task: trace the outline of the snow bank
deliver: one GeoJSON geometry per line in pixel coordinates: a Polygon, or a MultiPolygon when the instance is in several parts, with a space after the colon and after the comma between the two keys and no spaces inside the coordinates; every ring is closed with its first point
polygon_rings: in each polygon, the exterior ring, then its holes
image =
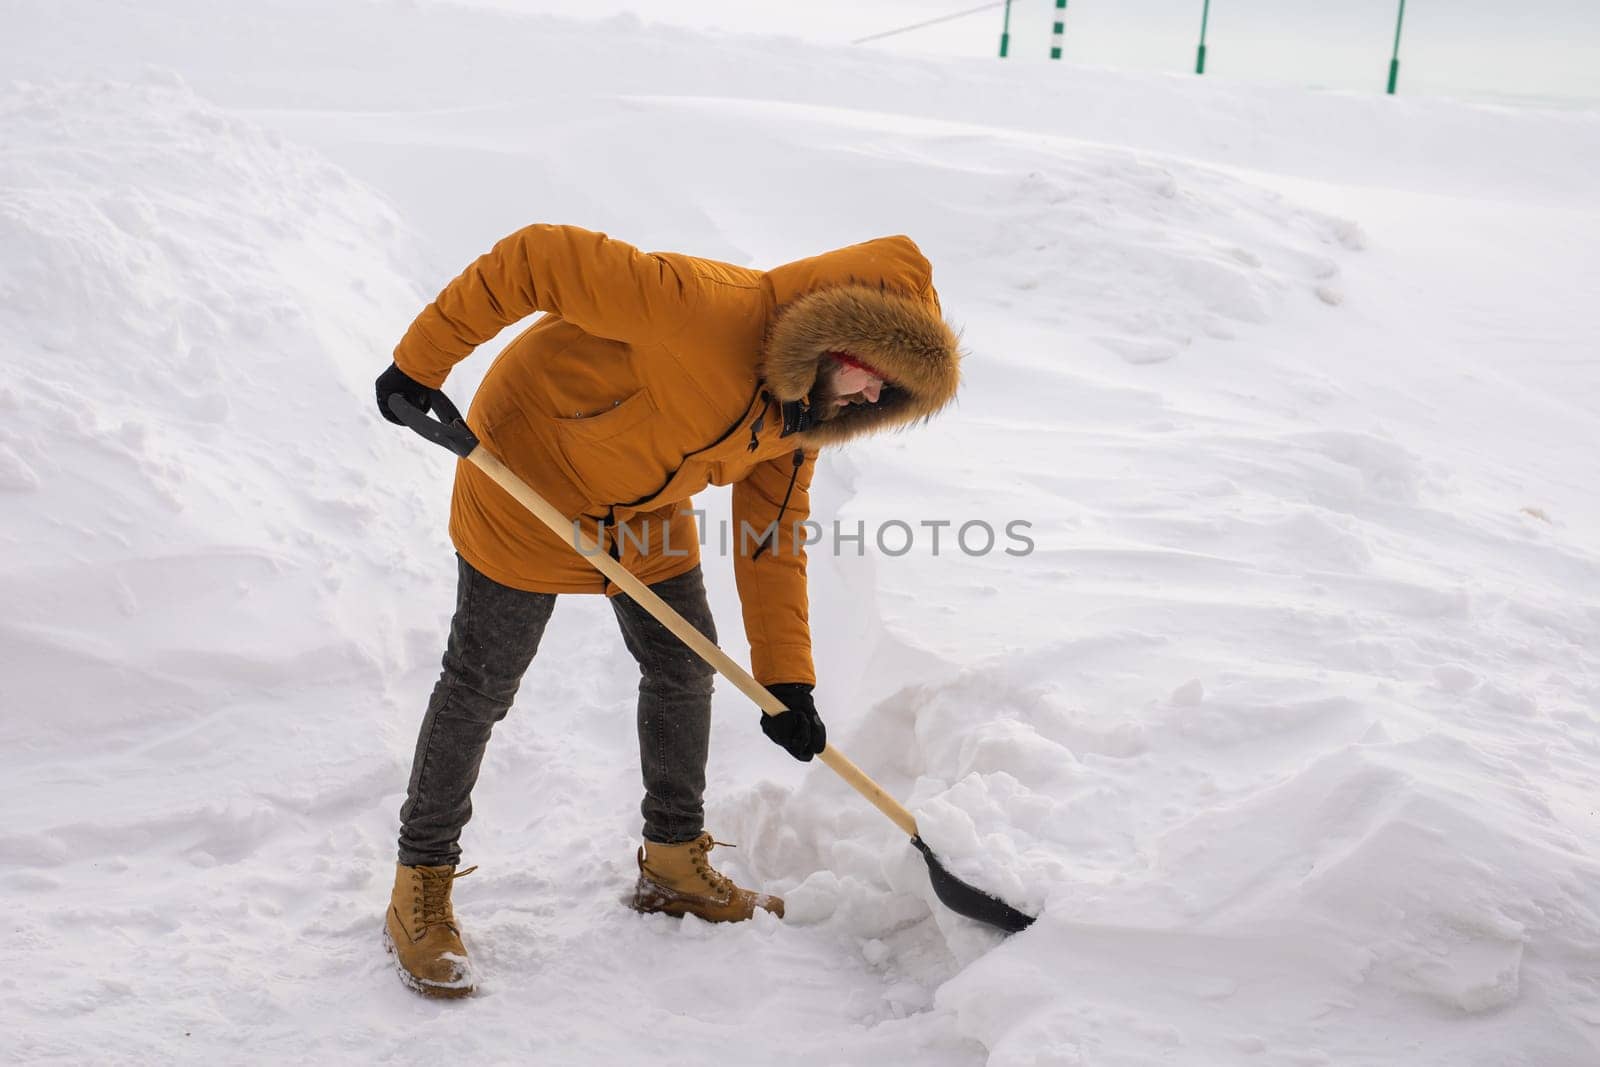
{"type": "MultiPolygon", "coordinates": [[[[0,398],[5,553],[0,568],[0,678],[11,817],[0,840],[6,898],[28,912],[18,926],[11,1009],[56,1025],[8,1027],[16,1056],[98,1057],[113,1045],[140,1059],[185,1036],[163,1009],[154,1028],[139,1024],[155,988],[192,1021],[238,959],[236,935],[272,906],[245,889],[263,867],[236,881],[206,877],[208,869],[280,863],[312,812],[342,811],[368,770],[385,669],[409,652],[401,602],[372,603],[372,589],[443,592],[436,577],[419,583],[416,554],[441,548],[442,500],[416,488],[430,469],[397,441],[375,441],[362,419],[374,335],[391,334],[416,308],[405,228],[384,201],[315,154],[196,98],[175,75],[154,74],[142,81],[15,86],[0,95],[0,345],[7,371],[0,398]]],[[[279,942],[270,918],[255,944],[279,942]]]]}
{"type": "Polygon", "coordinates": [[[137,736],[157,718],[200,720],[246,664],[255,684],[270,686],[333,672],[372,672],[394,636],[335,634],[331,619],[349,606],[340,584],[404,571],[421,517],[438,517],[438,503],[405,486],[405,474],[422,470],[395,442],[373,442],[355,402],[370,386],[371,336],[403,321],[415,303],[402,224],[376,196],[313,154],[200,101],[175,76],[157,74],[137,84],[102,82],[16,88],[0,96],[0,119],[8,149],[0,165],[0,344],[8,354],[0,436],[9,541],[0,594],[17,608],[5,625],[7,652],[29,668],[11,673],[13,707],[55,707],[48,722],[8,716],[31,744],[79,742],[85,733],[137,736]],[[378,458],[395,465],[394,485],[370,477],[378,458]]]}

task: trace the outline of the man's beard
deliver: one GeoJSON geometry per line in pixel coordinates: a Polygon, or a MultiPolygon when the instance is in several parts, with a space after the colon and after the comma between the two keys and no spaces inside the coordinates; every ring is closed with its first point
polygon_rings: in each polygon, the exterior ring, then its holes
{"type": "Polygon", "coordinates": [[[828,375],[819,374],[807,398],[809,416],[812,422],[824,421],[836,415],[841,409],[838,403],[839,395],[828,379],[828,375]]]}

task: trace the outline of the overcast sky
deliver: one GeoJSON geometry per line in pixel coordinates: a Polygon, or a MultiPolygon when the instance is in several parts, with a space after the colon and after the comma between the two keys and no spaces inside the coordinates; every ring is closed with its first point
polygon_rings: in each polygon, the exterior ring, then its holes
{"type": "MultiPolygon", "coordinates": [[[[1477,96],[1578,97],[1600,102],[1600,0],[1408,0],[1401,44],[1401,90],[1477,96]]],[[[1211,0],[1206,74],[1217,78],[1269,80],[1330,88],[1383,91],[1393,44],[1398,0],[1211,0]]],[[[595,17],[631,11],[647,21],[801,36],[835,44],[979,6],[980,0],[471,0],[455,0],[481,6],[595,17]]],[[[1191,72],[1194,65],[1203,0],[1068,0],[1065,59],[1070,62],[1135,70],[1191,72]]],[[[1002,23],[1002,6],[863,46],[899,51],[976,56],[995,56],[1002,23]]],[[[1012,56],[1019,62],[1047,62],[1054,0],[1012,0],[1012,56]]]]}

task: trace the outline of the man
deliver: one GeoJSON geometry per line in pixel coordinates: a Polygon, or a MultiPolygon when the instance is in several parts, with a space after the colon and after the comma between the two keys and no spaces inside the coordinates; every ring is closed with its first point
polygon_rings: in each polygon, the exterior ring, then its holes
{"type": "MultiPolygon", "coordinates": [[[[709,638],[716,636],[701,577],[691,496],[710,484],[731,485],[736,579],[755,677],[790,709],[761,721],[766,734],[799,760],[809,760],[825,747],[825,728],[814,705],[805,556],[799,523],[810,514],[808,491],[819,447],[927,418],[953,400],[959,383],[957,338],[942,320],[928,262],[908,237],[884,237],[763,272],[677,254],[647,254],[604,235],[569,226],[535,225],[506,237],[447,286],[410,326],[376,387],[380,412],[394,422],[386,400],[396,392],[424,410],[453,365],[512,322],[543,312],[489,367],[467,420],[486,447],[709,638]]],[[[782,916],[782,900],[740,888],[710,865],[702,808],[713,670],[471,463],[457,467],[449,528],[459,557],[459,591],[442,672],[422,722],[401,822],[398,865],[385,932],[405,980],[426,996],[464,996],[473,986],[450,900],[462,829],[471,815],[470,796],[491,731],[513,702],[559,593],[609,593],[626,643],[641,670],[637,716],[645,794],[634,908],[719,921],[748,920],[758,907],[782,916]]]]}

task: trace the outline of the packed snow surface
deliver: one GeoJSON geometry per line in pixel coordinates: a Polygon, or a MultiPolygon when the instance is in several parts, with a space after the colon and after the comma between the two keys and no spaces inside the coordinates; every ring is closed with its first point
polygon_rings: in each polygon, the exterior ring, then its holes
{"type": "MultiPolygon", "coordinates": [[[[6,1061],[1233,1065],[1286,1064],[1591,1065],[1600,1061],[1600,507],[1599,366],[1599,117],[986,62],[905,59],[789,41],[413,5],[11,0],[0,56],[0,759],[7,790],[0,844],[0,1057],[6,1061]],[[724,928],[626,911],[638,830],[633,670],[604,602],[565,597],[513,710],[489,747],[455,897],[482,989],[465,1003],[424,1003],[397,982],[378,940],[410,754],[453,604],[454,563],[444,529],[451,459],[375,416],[370,386],[413,314],[476,253],[530,221],[582,224],[636,243],[764,267],[877,235],[907,232],[923,246],[968,352],[961,404],[928,427],[825,456],[812,495],[829,538],[811,557],[820,703],[836,745],[908,805],[949,869],[1041,917],[1009,940],[943,909],[905,836],[822,766],[796,764],[759,734],[755,711],[728,685],[717,696],[707,817],[727,871],[789,900],[789,917],[724,928]]],[[[730,566],[709,550],[706,569],[726,648],[743,657],[730,566]]],[[[491,344],[447,383],[463,404],[490,359],[491,344]]]]}

